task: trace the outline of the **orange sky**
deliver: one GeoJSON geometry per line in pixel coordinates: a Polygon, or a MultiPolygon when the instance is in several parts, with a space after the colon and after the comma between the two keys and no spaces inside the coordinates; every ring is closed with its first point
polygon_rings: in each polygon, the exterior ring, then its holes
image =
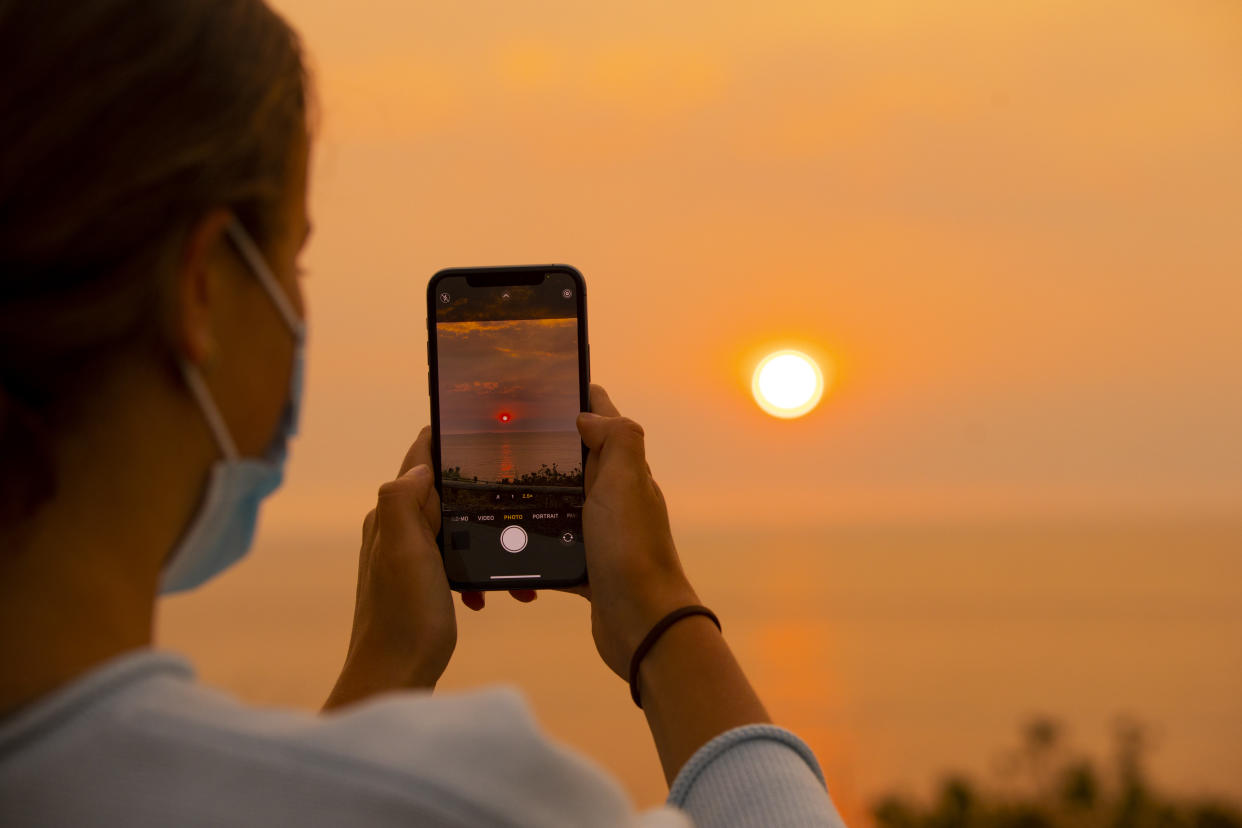
{"type": "Polygon", "coordinates": [[[526,3],[286,0],[276,4],[303,33],[318,73],[324,115],[311,184],[315,239],[307,255],[311,335],[305,425],[294,449],[287,492],[266,513],[273,526],[355,522],[428,416],[423,344],[425,282],[440,267],[565,261],[587,277],[593,376],[647,429],[650,459],[677,523],[751,522],[1242,510],[1242,109],[1242,8],[1230,0],[1016,4],[773,0],[767,3],[541,0],[526,3]],[[833,358],[838,384],[815,414],[790,423],[763,416],[749,398],[749,370],[765,349],[791,345],[833,358]],[[772,501],[772,480],[780,480],[779,507],[748,516],[722,502],[772,501]]]}
{"type": "MultiPolygon", "coordinates": [[[[1236,0],[1051,2],[545,0],[435,3],[404,0],[277,0],[313,53],[324,111],[312,178],[307,396],[284,490],[267,505],[255,554],[209,588],[161,604],[161,642],[191,653],[206,679],[255,700],[315,707],[331,685],[347,642],[360,520],[429,415],[424,350],[426,281],[444,266],[566,262],[586,276],[593,375],[646,430],[650,462],[668,502],[684,562],[774,716],[813,744],[850,824],[862,824],[867,798],[894,785],[928,785],[944,768],[979,768],[1032,711],[1064,715],[1101,749],[1108,717],[1128,711],[1167,729],[1154,764],[1161,778],[1184,788],[1235,792],[1239,765],[1238,528],[1178,517],[1242,512],[1242,10],[1236,0]],[[787,346],[832,360],[837,384],[816,413],[794,422],[767,417],[749,399],[750,370],[762,354],[787,346]],[[1087,531],[1076,521],[1025,521],[1029,517],[1122,517],[1123,530],[1087,531]],[[778,550],[792,566],[753,566],[753,550],[778,550]],[[820,525],[882,521],[916,528],[820,525]],[[1021,517],[1002,532],[989,519],[1021,517]]],[[[505,680],[521,686],[549,730],[608,765],[643,805],[665,794],[641,715],[593,652],[582,600],[550,592],[530,607],[502,598],[479,615],[459,608],[459,648],[441,686],[445,691],[505,680]]]]}
{"type": "Polygon", "coordinates": [[[438,322],[437,327],[441,430],[445,434],[495,431],[502,425],[498,419],[503,413],[510,417],[508,431],[562,431],[570,449],[581,451],[575,432],[575,420],[580,407],[579,383],[578,320],[574,317],[488,321],[438,322]]]}

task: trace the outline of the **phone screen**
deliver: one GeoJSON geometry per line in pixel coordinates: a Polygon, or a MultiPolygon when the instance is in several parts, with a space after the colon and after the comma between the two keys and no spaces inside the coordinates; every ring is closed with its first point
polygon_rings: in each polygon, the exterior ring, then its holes
{"type": "Polygon", "coordinates": [[[586,353],[584,284],[580,273],[566,266],[539,267],[458,269],[438,272],[429,286],[429,357],[436,478],[442,509],[440,544],[451,585],[459,589],[502,589],[561,586],[585,580],[585,550],[582,537],[585,451],[574,420],[586,406],[589,372],[586,353]]]}

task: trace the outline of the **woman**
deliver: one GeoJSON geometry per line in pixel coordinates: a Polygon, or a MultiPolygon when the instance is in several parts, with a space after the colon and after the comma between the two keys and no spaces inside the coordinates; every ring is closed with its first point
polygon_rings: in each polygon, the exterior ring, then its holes
{"type": "MultiPolygon", "coordinates": [[[[646,714],[670,788],[669,806],[637,815],[614,779],[540,733],[523,698],[507,687],[433,697],[457,640],[452,598],[434,539],[441,515],[431,479],[428,429],[422,431],[364,523],[354,629],[344,667],[322,715],[255,709],[197,683],[185,659],[150,649],[156,595],[201,584],[247,551],[261,499],[278,487],[300,400],[305,313],[295,263],[311,227],[306,212],[309,89],[297,37],[261,0],[0,0],[0,523],[0,824],[687,825],[838,824],[814,756],[798,736],[772,725],[709,614],[669,615],[699,602],[677,559],[663,499],[645,462],[642,428],[620,415],[599,386],[577,424],[589,451],[584,514],[590,587],[574,590],[590,600],[593,637],[603,661],[626,680],[639,643],[667,619],[639,666],[633,689],[646,714]]],[[[482,609],[482,593],[462,595],[468,607],[482,609]]]]}

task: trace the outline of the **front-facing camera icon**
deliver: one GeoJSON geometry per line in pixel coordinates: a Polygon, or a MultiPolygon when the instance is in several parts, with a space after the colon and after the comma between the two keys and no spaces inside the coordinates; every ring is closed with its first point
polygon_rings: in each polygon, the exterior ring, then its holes
{"type": "Polygon", "coordinates": [[[571,289],[566,288],[562,290],[561,294],[563,298],[567,299],[571,298],[573,294],[571,289]]]}
{"type": "Polygon", "coordinates": [[[439,299],[442,304],[449,304],[451,297],[448,292],[441,292],[439,295],[439,299]]]}

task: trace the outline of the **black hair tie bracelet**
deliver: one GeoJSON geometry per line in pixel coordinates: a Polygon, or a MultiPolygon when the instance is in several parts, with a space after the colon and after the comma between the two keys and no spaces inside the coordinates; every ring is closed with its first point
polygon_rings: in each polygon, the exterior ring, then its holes
{"type": "Polygon", "coordinates": [[[674,623],[684,617],[697,614],[708,616],[720,630],[721,625],[716,615],[709,609],[700,605],[688,605],[675,610],[669,613],[656,623],[638,646],[631,660],[629,675],[629,681],[632,699],[641,710],[642,706],[640,699],[637,681],[639,667],[642,660],[661,635],[674,623]]]}

